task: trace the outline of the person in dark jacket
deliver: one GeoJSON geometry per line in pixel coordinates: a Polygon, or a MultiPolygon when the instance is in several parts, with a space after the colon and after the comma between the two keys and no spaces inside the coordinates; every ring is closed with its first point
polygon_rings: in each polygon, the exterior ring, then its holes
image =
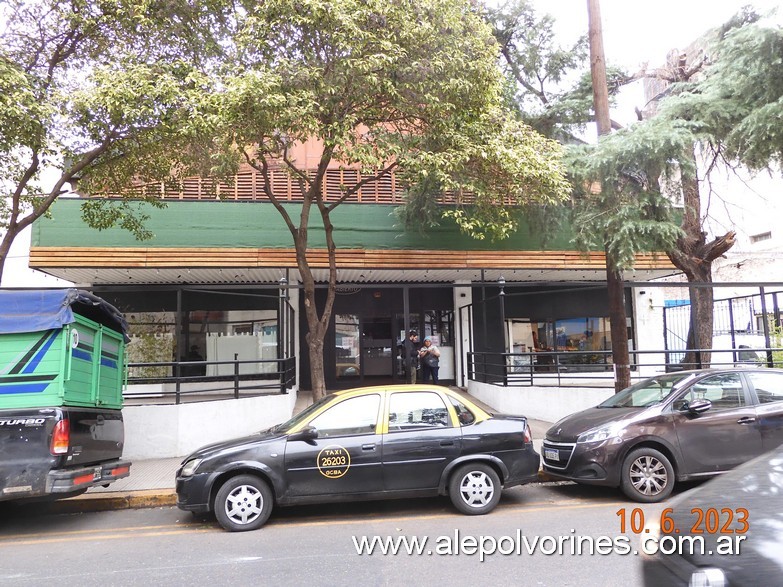
{"type": "Polygon", "coordinates": [[[407,381],[411,384],[416,384],[416,372],[417,374],[419,352],[418,343],[418,332],[412,329],[404,343],[404,352],[407,381]]]}

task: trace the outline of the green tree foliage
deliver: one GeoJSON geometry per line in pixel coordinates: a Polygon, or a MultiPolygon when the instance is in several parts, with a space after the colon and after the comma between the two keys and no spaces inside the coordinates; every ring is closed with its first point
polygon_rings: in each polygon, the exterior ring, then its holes
{"type": "Polygon", "coordinates": [[[674,247],[682,232],[677,224],[670,200],[671,190],[679,189],[678,182],[682,172],[692,167],[692,157],[687,157],[688,149],[692,147],[692,136],[684,124],[675,124],[655,118],[642,125],[638,125],[601,137],[597,145],[587,145],[570,148],[567,155],[568,166],[576,186],[574,216],[575,244],[582,250],[604,249],[609,254],[617,270],[633,269],[636,253],[667,251],[674,247]]]}
{"type": "Polygon", "coordinates": [[[502,78],[496,65],[497,48],[490,30],[467,0],[394,1],[382,0],[269,0],[263,3],[249,2],[236,12],[236,33],[227,46],[232,58],[217,72],[200,80],[201,94],[191,121],[191,136],[202,141],[192,152],[208,154],[213,173],[230,174],[244,161],[266,177],[265,194],[276,207],[292,233],[304,295],[314,394],[324,393],[323,342],[331,314],[336,284],[335,248],[330,213],[365,184],[394,172],[409,185],[429,185],[458,194],[470,193],[475,205],[468,210],[457,208],[450,213],[461,228],[477,236],[501,234],[513,228],[513,223],[500,208],[504,197],[524,201],[555,202],[567,196],[568,188],[561,165],[559,147],[507,114],[502,105],[502,78]],[[325,232],[330,265],[328,297],[322,309],[316,309],[314,280],[308,257],[309,222],[320,222],[325,232]],[[359,184],[343,186],[341,198],[326,202],[321,189],[327,168],[334,165],[363,168],[363,179],[359,184]],[[286,169],[299,184],[302,202],[297,209],[283,206],[270,188],[270,165],[286,169]],[[292,145],[309,140],[317,140],[324,149],[314,167],[291,157],[292,145]]]}
{"type": "Polygon", "coordinates": [[[555,36],[555,20],[549,15],[538,15],[528,0],[516,0],[505,3],[497,8],[487,8],[486,17],[500,46],[501,62],[511,84],[511,105],[527,123],[543,134],[550,137],[568,137],[569,126],[582,127],[589,118],[588,113],[592,105],[592,92],[589,86],[586,92],[578,92],[571,86],[575,71],[584,70],[587,57],[587,45],[586,36],[582,36],[572,46],[564,47],[557,44],[555,36]]]}
{"type": "MultiPolygon", "coordinates": [[[[587,53],[587,35],[582,36],[569,46],[560,45],[556,36],[556,22],[550,15],[537,13],[529,0],[511,0],[496,8],[487,8],[485,15],[500,46],[501,64],[508,81],[507,99],[509,104],[527,124],[546,136],[566,144],[581,143],[577,135],[594,119],[592,86],[587,53]]],[[[614,98],[621,87],[631,79],[627,73],[616,67],[607,67],[607,79],[610,98],[614,98]]]]}
{"type": "MultiPolygon", "coordinates": [[[[222,7],[216,2],[108,0],[99,3],[86,0],[11,0],[0,7],[6,25],[0,32],[0,236],[0,277],[11,244],[19,233],[47,211],[54,201],[84,176],[83,188],[126,186],[133,177],[160,177],[171,172],[169,153],[183,144],[181,133],[184,99],[193,88],[192,69],[218,48],[212,37],[222,26],[222,7]],[[42,170],[50,176],[45,183],[41,180],[42,170]]],[[[133,218],[134,206],[126,201],[107,218],[96,204],[87,208],[87,220],[100,227],[118,222],[142,237],[149,235],[138,217],[133,218]]]]}
{"type": "Polygon", "coordinates": [[[673,88],[677,97],[662,103],[660,114],[671,120],[687,121],[696,138],[730,163],[740,163],[752,169],[780,168],[783,157],[783,51],[783,31],[780,26],[761,20],[752,13],[741,13],[723,28],[711,34],[717,39],[710,48],[711,60],[699,80],[673,88]]]}

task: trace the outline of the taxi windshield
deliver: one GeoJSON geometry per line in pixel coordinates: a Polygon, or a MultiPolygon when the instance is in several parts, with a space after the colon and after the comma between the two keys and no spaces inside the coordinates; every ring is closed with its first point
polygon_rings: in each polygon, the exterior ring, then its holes
{"type": "Polygon", "coordinates": [[[669,397],[672,393],[677,391],[694,377],[694,373],[677,373],[665,374],[644,380],[622,391],[599,404],[598,408],[625,408],[629,407],[644,408],[660,403],[669,397]]]}
{"type": "Polygon", "coordinates": [[[274,426],[271,430],[274,432],[287,433],[301,422],[305,421],[322,406],[333,400],[335,396],[330,394],[325,396],[312,404],[299,413],[294,416],[286,422],[274,426]]]}

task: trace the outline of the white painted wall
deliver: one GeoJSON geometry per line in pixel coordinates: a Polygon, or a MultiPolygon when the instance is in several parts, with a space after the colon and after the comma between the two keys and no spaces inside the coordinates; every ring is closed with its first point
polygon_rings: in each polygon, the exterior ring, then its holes
{"type": "MultiPolygon", "coordinates": [[[[654,287],[631,288],[635,320],[636,349],[640,351],[659,351],[665,348],[664,335],[663,312],[665,292],[664,288],[654,287]]],[[[646,377],[664,371],[665,353],[647,353],[639,355],[640,369],[639,374],[646,377]]]]}
{"type": "Polygon", "coordinates": [[[196,449],[207,444],[244,436],[287,420],[291,417],[297,397],[295,392],[284,394],[229,400],[173,405],[127,406],[122,409],[125,426],[125,446],[122,457],[132,460],[166,458],[184,456],[196,449]]]}
{"type": "Polygon", "coordinates": [[[614,388],[542,387],[505,387],[472,381],[468,381],[468,393],[500,413],[515,415],[523,415],[529,418],[553,423],[566,416],[590,407],[595,406],[614,394],[614,388]]]}

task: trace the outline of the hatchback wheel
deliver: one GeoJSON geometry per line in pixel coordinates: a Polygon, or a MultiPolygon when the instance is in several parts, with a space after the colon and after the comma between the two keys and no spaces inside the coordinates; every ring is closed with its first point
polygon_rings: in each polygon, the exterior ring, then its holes
{"type": "Polygon", "coordinates": [[[500,479],[494,469],[486,464],[475,463],[459,467],[452,476],[449,485],[449,495],[453,504],[460,512],[470,515],[478,515],[488,513],[496,506],[500,499],[501,487],[500,479]]]}
{"type": "Polygon", "coordinates": [[[273,499],[272,492],[267,483],[253,475],[239,475],[228,480],[220,488],[215,498],[214,509],[215,515],[219,523],[227,531],[246,531],[258,529],[267,521],[271,513],[273,505],[273,499]]]}
{"type": "Polygon", "coordinates": [[[635,501],[646,503],[658,502],[666,498],[672,492],[675,480],[673,468],[668,458],[659,451],[651,448],[641,448],[631,451],[623,463],[622,472],[621,487],[626,496],[635,501]]]}

